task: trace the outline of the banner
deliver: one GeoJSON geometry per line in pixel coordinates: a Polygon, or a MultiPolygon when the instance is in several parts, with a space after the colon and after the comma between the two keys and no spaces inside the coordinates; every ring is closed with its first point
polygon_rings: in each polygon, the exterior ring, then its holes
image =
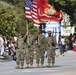
{"type": "Polygon", "coordinates": [[[37,5],[38,9],[37,8],[38,12],[38,16],[40,21],[48,21],[61,22],[62,18],[62,12],[58,12],[52,7],[54,6],[52,6],[47,2],[45,1],[47,0],[35,0],[37,1],[37,5]]]}
{"type": "Polygon", "coordinates": [[[61,36],[69,36],[69,35],[74,33],[74,27],[69,27],[71,26],[64,28],[65,27],[61,27],[61,36]]]}

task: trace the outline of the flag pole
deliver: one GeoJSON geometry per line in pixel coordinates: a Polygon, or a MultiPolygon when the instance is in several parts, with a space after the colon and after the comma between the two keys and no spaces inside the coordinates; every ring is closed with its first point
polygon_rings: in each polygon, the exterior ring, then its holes
{"type": "Polygon", "coordinates": [[[37,42],[39,45],[39,25],[37,28],[37,35],[38,37],[37,42]]]}
{"type": "Polygon", "coordinates": [[[26,31],[27,29],[26,33],[28,38],[27,42],[29,46],[29,35],[28,37],[29,33],[29,28],[28,24],[29,26],[28,20],[26,20],[26,25],[27,28],[26,31]]]}
{"type": "MultiPolygon", "coordinates": [[[[26,17],[25,17],[25,21],[26,21],[26,35],[28,36],[28,30],[29,30],[29,28],[28,25],[29,25],[28,20],[26,19],[26,17]]],[[[26,15],[25,7],[27,6],[25,4],[24,11],[26,15]]],[[[26,4],[26,1],[24,0],[24,3],[26,4]]],[[[27,42],[29,44],[29,38],[27,42]]],[[[27,16],[25,15],[25,16],[27,16]]]]}
{"type": "Polygon", "coordinates": [[[39,44],[39,26],[37,27],[38,31],[38,46],[39,44]]]}
{"type": "Polygon", "coordinates": [[[26,29],[27,31],[25,32],[28,32],[28,20],[26,20],[26,29]]]}
{"type": "MultiPolygon", "coordinates": [[[[26,18],[27,17],[25,17],[26,22],[26,28],[27,26],[26,31],[27,29],[26,33],[27,31],[28,33],[28,20],[26,18]]],[[[25,15],[26,16],[26,13],[25,8],[26,6],[25,4],[24,10],[25,15]]],[[[24,0],[24,3],[26,4],[26,1],[27,0],[24,0]]]]}

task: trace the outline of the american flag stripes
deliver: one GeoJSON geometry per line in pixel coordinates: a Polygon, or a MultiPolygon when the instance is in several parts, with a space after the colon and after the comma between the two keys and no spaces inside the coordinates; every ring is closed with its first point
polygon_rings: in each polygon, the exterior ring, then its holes
{"type": "Polygon", "coordinates": [[[38,25],[40,23],[38,18],[38,14],[37,10],[38,12],[37,7],[37,2],[36,2],[32,0],[25,0],[25,7],[26,19],[28,20],[32,20],[34,23],[34,25],[38,25]]]}

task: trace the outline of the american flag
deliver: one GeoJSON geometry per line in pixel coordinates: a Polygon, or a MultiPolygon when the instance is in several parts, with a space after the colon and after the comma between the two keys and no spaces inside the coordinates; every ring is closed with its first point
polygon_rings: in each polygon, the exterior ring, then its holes
{"type": "Polygon", "coordinates": [[[36,2],[33,0],[25,0],[25,7],[26,19],[28,20],[32,20],[34,23],[34,25],[38,25],[40,23],[38,18],[38,14],[37,10],[38,12],[37,7],[37,2],[36,2]]]}

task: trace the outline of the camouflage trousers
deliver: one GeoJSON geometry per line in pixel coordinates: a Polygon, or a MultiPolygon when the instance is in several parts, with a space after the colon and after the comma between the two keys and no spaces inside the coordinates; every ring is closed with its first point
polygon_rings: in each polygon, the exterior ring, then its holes
{"type": "Polygon", "coordinates": [[[33,64],[34,52],[33,48],[26,48],[25,53],[26,64],[34,65],[33,64]]]}
{"type": "Polygon", "coordinates": [[[44,49],[42,48],[38,48],[37,46],[36,51],[36,63],[39,64],[39,63],[44,64],[44,49]]]}
{"type": "Polygon", "coordinates": [[[50,62],[55,63],[55,50],[54,49],[50,49],[50,47],[47,51],[47,55],[48,63],[52,63],[50,62]]]}
{"type": "Polygon", "coordinates": [[[18,50],[16,52],[16,64],[22,66],[24,66],[24,51],[18,50]]]}

